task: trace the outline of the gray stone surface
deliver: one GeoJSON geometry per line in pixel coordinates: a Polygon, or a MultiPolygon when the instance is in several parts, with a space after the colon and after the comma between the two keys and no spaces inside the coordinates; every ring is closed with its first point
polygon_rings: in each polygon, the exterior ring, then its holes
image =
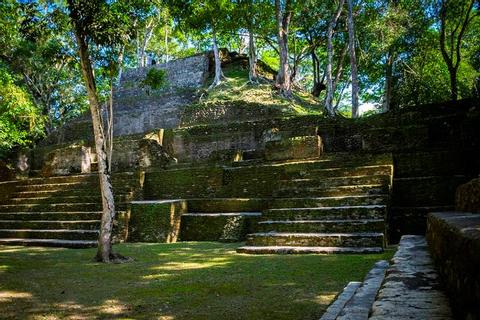
{"type": "Polygon", "coordinates": [[[379,289],[385,276],[385,273],[390,264],[387,261],[383,260],[376,263],[369,273],[368,273],[361,286],[356,291],[353,297],[349,300],[336,319],[343,320],[357,320],[368,319],[370,310],[379,289]]]}
{"type": "Polygon", "coordinates": [[[361,285],[361,282],[350,282],[344,289],[343,291],[331,305],[329,306],[327,310],[319,320],[335,320],[340,313],[343,309],[348,301],[352,298],[356,291],[361,285]]]}
{"type": "Polygon", "coordinates": [[[204,85],[208,76],[209,64],[207,55],[197,55],[191,57],[180,59],[163,64],[142,68],[130,69],[123,73],[120,85],[116,90],[114,97],[114,132],[115,136],[140,133],[159,128],[174,128],[179,126],[182,107],[193,102],[196,98],[195,90],[204,85]],[[164,88],[154,90],[143,86],[142,82],[151,68],[165,70],[166,84],[164,88]]]}
{"type": "Polygon", "coordinates": [[[398,250],[393,259],[393,265],[389,268],[384,282],[373,305],[370,318],[375,320],[384,319],[452,319],[449,302],[441,289],[437,272],[435,270],[429,252],[428,254],[426,239],[422,236],[415,236],[410,235],[402,237],[398,250]]]}

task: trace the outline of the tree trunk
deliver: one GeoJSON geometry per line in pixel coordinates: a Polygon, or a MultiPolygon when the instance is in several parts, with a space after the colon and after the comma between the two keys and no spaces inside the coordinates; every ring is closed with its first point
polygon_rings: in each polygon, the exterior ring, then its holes
{"type": "Polygon", "coordinates": [[[453,101],[457,101],[458,99],[458,94],[457,75],[457,69],[451,69],[449,68],[450,79],[451,93],[451,98],[453,101]]]}
{"type": "Polygon", "coordinates": [[[358,99],[359,91],[358,78],[356,58],[355,47],[355,33],[353,17],[353,0],[348,0],[348,24],[349,42],[351,70],[351,75],[352,81],[351,85],[352,89],[352,118],[358,118],[359,114],[359,97],[358,99]]]}
{"type": "Polygon", "coordinates": [[[253,29],[249,29],[249,82],[254,83],[256,83],[258,78],[257,71],[257,56],[256,51],[254,34],[252,30],[253,29]]]}
{"type": "Polygon", "coordinates": [[[118,60],[118,71],[117,86],[120,86],[122,74],[123,72],[123,64],[124,52],[125,48],[123,44],[122,46],[119,53],[118,60]]]}
{"type": "Polygon", "coordinates": [[[79,27],[75,24],[76,32],[76,37],[79,48],[81,67],[82,74],[85,82],[90,108],[95,141],[95,146],[98,159],[98,171],[103,208],[96,260],[103,262],[110,262],[113,256],[111,239],[112,235],[113,223],[115,216],[115,208],[113,191],[110,176],[108,169],[108,163],[105,136],[101,115],[100,105],[98,99],[95,80],[88,51],[88,46],[86,38],[79,27]]]}
{"type": "Polygon", "coordinates": [[[280,0],[275,0],[275,6],[278,32],[277,37],[279,49],[279,70],[276,79],[276,83],[275,85],[279,91],[281,95],[287,97],[291,97],[291,84],[289,72],[288,53],[288,31],[289,25],[291,18],[290,1],[286,0],[285,6],[285,10],[282,10],[280,0]]]}
{"type": "Polygon", "coordinates": [[[338,60],[335,75],[335,77],[333,81],[333,92],[336,92],[336,89],[339,82],[343,74],[343,70],[344,62],[348,48],[349,47],[348,44],[344,46],[338,60]]]}
{"type": "Polygon", "coordinates": [[[165,46],[165,62],[169,62],[169,58],[168,41],[168,26],[165,26],[165,40],[164,38],[165,46]]]}
{"type": "Polygon", "coordinates": [[[219,50],[217,42],[216,33],[215,29],[214,28],[212,33],[213,47],[214,56],[215,68],[215,74],[213,83],[210,85],[209,89],[211,89],[217,86],[221,83],[222,76],[221,63],[219,50]]]}
{"type": "Polygon", "coordinates": [[[391,47],[388,52],[386,64],[385,69],[385,88],[383,106],[383,111],[386,112],[390,110],[391,108],[391,104],[393,88],[393,65],[394,57],[393,50],[391,47]]]}
{"type": "MultiPolygon", "coordinates": [[[[458,93],[457,74],[461,59],[461,45],[463,37],[469,25],[472,20],[470,16],[474,7],[475,0],[470,0],[464,17],[459,17],[464,21],[459,21],[455,28],[449,33],[450,43],[450,56],[447,50],[446,42],[447,18],[447,0],[441,0],[440,19],[440,49],[444,60],[447,66],[450,75],[451,99],[455,101],[458,99],[458,93]]],[[[463,16],[463,9],[462,14],[463,16]]]]}
{"type": "Polygon", "coordinates": [[[327,93],[325,101],[325,106],[328,116],[334,116],[335,114],[333,103],[334,90],[333,85],[332,68],[334,51],[333,48],[333,36],[335,27],[338,20],[342,11],[345,0],[340,0],[338,4],[337,9],[329,24],[327,32],[327,64],[326,68],[327,88],[327,93]]]}
{"type": "Polygon", "coordinates": [[[139,55],[138,59],[139,67],[145,67],[146,65],[146,48],[153,34],[154,25],[153,21],[150,21],[147,26],[145,32],[143,41],[139,51],[139,55]]]}

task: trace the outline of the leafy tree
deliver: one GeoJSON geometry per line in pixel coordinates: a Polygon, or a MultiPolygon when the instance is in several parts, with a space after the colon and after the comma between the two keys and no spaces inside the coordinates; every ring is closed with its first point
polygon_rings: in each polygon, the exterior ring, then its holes
{"type": "Polygon", "coordinates": [[[477,0],[470,0],[466,1],[458,0],[440,0],[439,8],[440,26],[440,49],[444,60],[447,66],[450,77],[451,95],[451,100],[457,100],[458,94],[457,74],[459,69],[462,57],[461,51],[462,41],[469,27],[474,19],[480,14],[478,10],[474,5],[480,6],[477,0]]]}
{"type": "Polygon", "coordinates": [[[31,97],[25,89],[17,85],[12,76],[5,67],[0,64],[0,156],[5,154],[13,148],[19,146],[29,146],[35,140],[43,136],[44,124],[44,118],[40,113],[33,103],[31,97]]]}

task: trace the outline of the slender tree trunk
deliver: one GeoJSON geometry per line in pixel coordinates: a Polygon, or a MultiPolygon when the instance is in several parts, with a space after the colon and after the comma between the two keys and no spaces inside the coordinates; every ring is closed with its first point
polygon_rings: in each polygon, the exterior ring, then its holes
{"type": "Polygon", "coordinates": [[[256,83],[258,78],[257,71],[257,56],[256,51],[254,34],[251,28],[249,30],[249,82],[254,83],[256,83]]]}
{"type": "Polygon", "coordinates": [[[449,68],[450,79],[451,93],[451,99],[455,101],[458,100],[458,94],[457,69],[451,69],[449,68]]]}
{"type": "Polygon", "coordinates": [[[352,91],[352,118],[358,118],[359,114],[359,92],[358,77],[356,57],[355,48],[355,30],[353,18],[353,0],[348,0],[348,25],[350,57],[351,68],[351,72],[352,84],[351,83],[352,91]]]}
{"type": "Polygon", "coordinates": [[[349,46],[347,45],[346,44],[342,50],[341,55],[340,55],[338,60],[336,69],[335,73],[335,77],[333,81],[333,92],[335,92],[339,82],[342,76],[343,72],[344,61],[346,56],[347,51],[349,46]]]}
{"type": "Polygon", "coordinates": [[[140,47],[138,60],[139,62],[139,67],[145,67],[146,65],[146,48],[153,34],[154,25],[153,21],[150,21],[147,26],[144,35],[143,41],[141,46],[140,47]]]}
{"type": "Polygon", "coordinates": [[[211,89],[217,86],[221,83],[222,77],[221,63],[219,50],[217,41],[216,32],[214,28],[212,33],[213,47],[214,56],[215,68],[215,74],[213,83],[210,85],[209,89],[211,89]]]}
{"type": "Polygon", "coordinates": [[[385,67],[385,83],[383,107],[383,111],[386,112],[390,110],[391,108],[391,104],[393,88],[393,63],[394,59],[393,48],[389,48],[387,59],[385,67]]]}
{"type": "Polygon", "coordinates": [[[165,26],[165,40],[164,38],[165,44],[165,62],[169,62],[169,58],[168,41],[168,28],[169,27],[165,26]]]}
{"type": "Polygon", "coordinates": [[[79,48],[80,61],[82,74],[85,82],[90,108],[95,141],[95,146],[98,159],[98,171],[102,202],[102,215],[99,239],[98,240],[98,249],[96,259],[103,262],[110,262],[114,256],[112,250],[112,245],[111,241],[112,237],[113,222],[115,217],[115,208],[113,191],[108,166],[107,145],[105,139],[105,135],[97,92],[96,84],[88,51],[88,45],[86,37],[83,33],[81,28],[78,24],[78,14],[74,7],[73,3],[69,0],[69,6],[71,10],[70,14],[74,23],[76,38],[79,48]]]}
{"type": "Polygon", "coordinates": [[[276,79],[276,86],[280,92],[280,94],[286,97],[291,97],[291,84],[289,71],[288,54],[288,31],[289,25],[291,18],[292,13],[290,9],[290,0],[286,0],[285,5],[285,10],[282,10],[281,4],[281,0],[275,0],[275,5],[277,25],[278,32],[277,37],[279,49],[279,70],[276,79]]]}
{"type": "Polygon", "coordinates": [[[335,27],[338,20],[341,14],[342,10],[345,0],[340,0],[338,4],[337,9],[329,24],[327,32],[327,64],[326,69],[327,89],[327,93],[325,101],[325,106],[328,116],[334,116],[335,114],[333,103],[334,90],[333,85],[332,68],[334,52],[333,45],[333,36],[335,27]]]}
{"type": "Polygon", "coordinates": [[[124,50],[125,48],[123,44],[122,46],[119,53],[118,62],[118,71],[117,86],[120,86],[122,74],[123,72],[123,66],[124,50]]]}

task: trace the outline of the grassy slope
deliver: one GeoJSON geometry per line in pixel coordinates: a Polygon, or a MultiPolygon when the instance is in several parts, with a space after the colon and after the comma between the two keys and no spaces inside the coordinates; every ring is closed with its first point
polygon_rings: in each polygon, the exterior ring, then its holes
{"type": "MultiPolygon", "coordinates": [[[[280,109],[286,115],[294,115],[321,114],[320,102],[307,92],[300,90],[293,90],[294,98],[290,99],[283,98],[277,94],[273,88],[273,81],[263,80],[259,85],[253,85],[248,82],[248,69],[238,63],[234,63],[223,68],[224,75],[226,76],[226,80],[219,86],[209,91],[200,102],[192,106],[200,108],[217,104],[223,105],[228,104],[237,106],[241,106],[246,103],[252,105],[257,105],[260,107],[280,109]]],[[[210,79],[207,83],[211,83],[210,79]]]]}
{"type": "Polygon", "coordinates": [[[347,282],[362,279],[376,260],[390,258],[393,252],[371,255],[274,255],[253,256],[236,254],[234,250],[239,244],[203,243],[149,244],[123,244],[116,247],[119,252],[135,258],[135,262],[119,265],[102,265],[91,261],[95,249],[78,250],[11,247],[0,247],[0,318],[31,319],[83,318],[184,319],[318,319],[335,296],[347,282]]]}

